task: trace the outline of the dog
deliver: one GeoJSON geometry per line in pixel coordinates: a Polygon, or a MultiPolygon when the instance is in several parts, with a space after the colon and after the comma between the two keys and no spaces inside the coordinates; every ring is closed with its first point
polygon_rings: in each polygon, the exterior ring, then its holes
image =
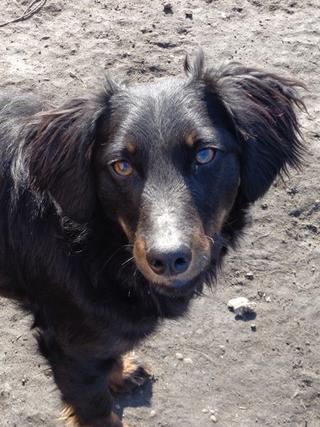
{"type": "Polygon", "coordinates": [[[124,425],[112,408],[112,393],[126,392],[148,379],[150,372],[129,354],[136,344],[154,331],[162,318],[174,319],[184,315],[193,296],[201,294],[203,287],[215,280],[216,273],[229,247],[235,247],[246,223],[246,214],[251,204],[265,194],[276,177],[291,166],[299,168],[305,149],[296,114],[296,109],[305,109],[299,91],[302,85],[294,80],[234,63],[216,69],[205,66],[203,55],[200,51],[193,59],[186,57],[183,76],[169,78],[146,84],[128,85],[106,78],[105,86],[96,93],[66,102],[61,108],[50,108],[43,102],[30,97],[7,97],[0,100],[0,295],[14,299],[33,316],[40,351],[50,364],[55,382],[66,405],[64,417],[68,425],[99,427],[120,427],[124,425]]]}

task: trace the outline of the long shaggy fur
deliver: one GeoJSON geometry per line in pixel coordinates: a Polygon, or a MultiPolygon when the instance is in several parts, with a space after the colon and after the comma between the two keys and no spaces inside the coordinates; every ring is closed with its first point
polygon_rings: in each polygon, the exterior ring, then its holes
{"type": "MultiPolygon", "coordinates": [[[[78,426],[119,427],[122,422],[112,413],[112,399],[108,385],[109,378],[121,361],[121,357],[154,330],[162,318],[176,318],[186,313],[191,298],[201,291],[205,280],[214,276],[229,246],[234,246],[246,223],[246,213],[251,204],[266,192],[277,175],[291,166],[299,167],[304,150],[295,109],[304,106],[298,91],[302,85],[290,79],[232,63],[220,69],[206,69],[202,53],[193,61],[185,59],[185,78],[170,79],[151,85],[125,87],[107,79],[105,88],[91,96],[68,101],[59,108],[47,107],[45,103],[29,97],[3,98],[0,105],[0,294],[15,299],[33,315],[40,350],[51,366],[55,380],[64,401],[72,410],[65,419],[75,419],[78,426]],[[192,255],[189,268],[176,278],[152,271],[149,248],[166,233],[170,226],[192,255]],[[134,176],[129,179],[117,176],[112,166],[124,152],[134,166],[134,176]],[[209,145],[214,157],[206,166],[196,163],[194,156],[209,145]]],[[[185,263],[184,252],[177,259],[185,263]]]]}

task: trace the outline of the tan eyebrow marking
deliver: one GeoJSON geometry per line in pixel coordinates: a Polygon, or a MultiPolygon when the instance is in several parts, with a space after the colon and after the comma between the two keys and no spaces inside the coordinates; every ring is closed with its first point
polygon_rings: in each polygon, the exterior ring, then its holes
{"type": "Polygon", "coordinates": [[[132,142],[128,142],[127,145],[127,149],[130,154],[134,154],[136,150],[136,145],[132,142]]]}
{"type": "Polygon", "coordinates": [[[186,135],[185,140],[186,144],[190,147],[192,147],[194,145],[196,138],[196,132],[194,129],[192,132],[186,135]]]}
{"type": "Polygon", "coordinates": [[[118,221],[121,227],[128,238],[129,240],[132,236],[132,235],[131,231],[128,226],[123,219],[119,216],[118,219],[118,221]]]}

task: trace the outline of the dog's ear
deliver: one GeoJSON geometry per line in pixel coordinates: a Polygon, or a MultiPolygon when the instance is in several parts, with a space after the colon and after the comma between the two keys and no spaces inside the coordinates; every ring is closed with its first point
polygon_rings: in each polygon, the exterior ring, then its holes
{"type": "Polygon", "coordinates": [[[198,49],[196,53],[192,59],[188,54],[186,54],[184,62],[184,70],[187,76],[191,77],[192,80],[198,80],[202,79],[204,71],[204,54],[202,50],[203,49],[198,49]]]}
{"type": "Polygon", "coordinates": [[[299,96],[297,89],[304,86],[293,80],[235,64],[231,64],[217,71],[204,71],[203,78],[207,88],[221,101],[231,119],[232,125],[241,145],[241,189],[249,202],[253,202],[260,197],[268,190],[276,176],[282,172],[287,173],[287,166],[299,167],[304,150],[295,108],[305,109],[304,103],[299,96]]]}
{"type": "Polygon", "coordinates": [[[66,104],[60,109],[55,109],[37,114],[34,118],[27,140],[30,162],[29,169],[31,184],[36,190],[48,193],[60,208],[63,215],[79,222],[83,222],[88,220],[94,209],[96,197],[94,187],[94,179],[91,161],[93,151],[97,135],[97,130],[100,120],[107,119],[110,108],[110,99],[117,89],[111,80],[107,80],[105,91],[97,96],[89,99],[75,99],[66,104]]]}

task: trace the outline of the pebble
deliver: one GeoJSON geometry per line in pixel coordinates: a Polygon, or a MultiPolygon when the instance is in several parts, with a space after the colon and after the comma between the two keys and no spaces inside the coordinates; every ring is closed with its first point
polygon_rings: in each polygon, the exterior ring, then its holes
{"type": "Polygon", "coordinates": [[[156,416],[156,411],[155,410],[151,410],[150,415],[151,419],[152,418],[156,416]]]}
{"type": "Polygon", "coordinates": [[[253,302],[249,302],[248,298],[242,297],[238,297],[236,298],[230,299],[227,305],[229,309],[229,310],[233,311],[236,317],[239,317],[244,318],[248,315],[251,314],[255,314],[255,305],[253,302]]]}
{"type": "Polygon", "coordinates": [[[255,279],[254,278],[254,276],[252,272],[250,271],[245,274],[246,279],[251,280],[255,279]]]}
{"type": "Polygon", "coordinates": [[[217,419],[215,415],[211,415],[210,418],[210,420],[214,423],[218,422],[217,421],[217,419]]]}
{"type": "Polygon", "coordinates": [[[2,389],[0,393],[0,396],[7,397],[9,397],[11,395],[12,387],[8,384],[10,383],[4,383],[6,384],[2,385],[2,389]]]}
{"type": "Polygon", "coordinates": [[[226,350],[225,351],[225,346],[223,345],[219,345],[219,349],[220,349],[222,354],[225,354],[226,350]]]}
{"type": "Polygon", "coordinates": [[[21,381],[21,382],[24,387],[29,380],[26,376],[24,376],[21,381]]]}
{"type": "Polygon", "coordinates": [[[166,3],[163,8],[164,13],[167,14],[171,14],[172,16],[173,12],[173,9],[171,4],[170,3],[166,3]]]}
{"type": "Polygon", "coordinates": [[[190,358],[185,358],[183,359],[184,363],[189,364],[193,364],[193,360],[190,358]]]}
{"type": "Polygon", "coordinates": [[[251,324],[251,329],[254,333],[257,329],[255,324],[251,324]]]}
{"type": "Polygon", "coordinates": [[[178,352],[176,354],[176,358],[179,360],[183,360],[184,358],[183,354],[178,352]]]}

